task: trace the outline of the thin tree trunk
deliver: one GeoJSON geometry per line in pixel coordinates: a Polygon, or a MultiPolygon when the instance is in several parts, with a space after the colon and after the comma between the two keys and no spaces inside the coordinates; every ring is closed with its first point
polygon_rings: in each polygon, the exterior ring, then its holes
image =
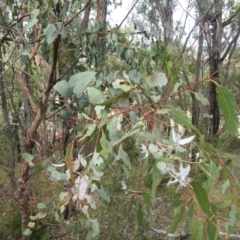
{"type": "MultiPolygon", "coordinates": [[[[16,150],[15,146],[16,142],[14,141],[13,134],[13,130],[10,123],[8,106],[7,105],[7,100],[6,91],[3,74],[4,70],[4,65],[2,61],[0,61],[0,89],[1,103],[3,116],[5,127],[6,128],[2,130],[6,132],[6,139],[8,146],[9,152],[7,151],[8,156],[3,156],[8,160],[2,164],[7,165],[8,173],[8,174],[13,192],[16,186],[15,172],[16,150]]],[[[0,59],[2,59],[2,54],[0,48],[0,59]]]]}
{"type": "MultiPolygon", "coordinates": [[[[212,20],[211,19],[212,31],[211,48],[209,61],[210,59],[210,75],[212,79],[216,82],[219,82],[221,62],[220,54],[221,50],[222,30],[222,8],[220,0],[216,0],[215,3],[215,14],[212,20]]],[[[216,137],[216,136],[219,129],[220,117],[219,107],[218,106],[216,92],[216,85],[214,82],[210,82],[209,85],[209,92],[210,114],[210,121],[209,138],[216,137]]]]}
{"type": "MultiPolygon", "coordinates": [[[[206,21],[202,20],[199,25],[199,34],[198,45],[198,49],[196,63],[196,71],[195,82],[197,82],[200,80],[201,66],[202,63],[201,63],[203,47],[203,43],[204,35],[203,37],[204,22],[206,21]]],[[[200,125],[199,124],[199,117],[200,113],[199,102],[196,98],[194,93],[191,94],[192,100],[192,124],[196,126],[200,125]]],[[[198,84],[194,86],[194,92],[199,92],[199,84],[198,84]]]]}
{"type": "MultiPolygon", "coordinates": [[[[39,127],[43,117],[46,111],[48,104],[49,97],[55,83],[55,79],[54,77],[57,63],[58,51],[61,38],[61,34],[57,34],[55,38],[53,45],[53,52],[51,68],[50,70],[46,87],[34,119],[30,127],[28,128],[25,140],[24,148],[24,152],[32,154],[33,149],[35,144],[35,139],[38,127],[39,127]]],[[[17,188],[15,192],[14,191],[14,196],[18,204],[20,211],[21,217],[22,223],[21,221],[22,239],[20,240],[27,240],[30,238],[26,236],[25,237],[24,232],[28,226],[29,215],[28,206],[28,195],[29,191],[27,183],[29,178],[29,164],[23,160],[21,176],[18,182],[17,188]]]]}
{"type": "Polygon", "coordinates": [[[81,24],[81,28],[87,28],[89,20],[90,12],[91,12],[91,8],[92,0],[89,0],[89,3],[86,9],[85,10],[83,19],[81,24]]]}
{"type": "Polygon", "coordinates": [[[98,42],[102,42],[98,44],[98,56],[96,56],[96,71],[100,71],[102,68],[102,62],[104,61],[105,55],[105,47],[106,49],[105,38],[106,25],[107,9],[107,0],[98,0],[97,3],[97,22],[99,23],[100,29],[101,34],[98,35],[98,42]]]}

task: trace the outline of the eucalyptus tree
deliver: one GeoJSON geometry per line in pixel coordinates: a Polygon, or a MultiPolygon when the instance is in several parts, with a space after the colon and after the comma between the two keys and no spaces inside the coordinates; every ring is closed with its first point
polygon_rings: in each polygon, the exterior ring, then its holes
{"type": "Polygon", "coordinates": [[[209,132],[210,136],[215,137],[218,135],[220,120],[220,115],[219,108],[216,95],[216,88],[217,84],[221,84],[223,81],[221,74],[221,70],[223,66],[223,63],[227,56],[231,57],[231,53],[234,49],[238,39],[240,32],[239,26],[237,27],[239,19],[238,15],[239,9],[237,3],[233,1],[229,2],[221,1],[215,1],[210,3],[205,1],[197,1],[197,6],[199,14],[199,18],[203,20],[202,27],[202,34],[204,34],[204,41],[208,52],[209,74],[212,81],[209,82],[209,99],[210,107],[209,111],[210,117],[210,127],[209,132]]]}
{"type": "MultiPolygon", "coordinates": [[[[116,27],[108,26],[107,17],[107,0],[91,1],[42,1],[15,2],[15,5],[7,2],[2,8],[1,31],[0,43],[2,58],[1,72],[10,86],[17,86],[22,97],[27,99],[26,104],[21,98],[21,103],[28,112],[30,124],[24,125],[24,117],[20,111],[17,119],[19,127],[23,126],[21,172],[14,194],[21,216],[22,239],[28,239],[36,222],[51,216],[61,225],[65,219],[67,225],[79,234],[79,226],[87,228],[87,239],[92,239],[100,233],[99,222],[94,211],[100,209],[103,202],[108,204],[114,194],[105,192],[103,175],[107,176],[113,173],[117,175],[112,183],[117,189],[120,178],[121,191],[125,191],[119,200],[127,217],[135,216],[135,229],[142,227],[147,213],[151,216],[151,207],[155,204],[158,185],[167,175],[168,187],[176,183],[174,220],[168,231],[173,233],[182,218],[187,214],[186,231],[191,232],[189,221],[193,221],[192,228],[194,237],[200,235],[210,239],[218,239],[217,210],[223,207],[218,205],[207,195],[221,175],[229,176],[223,161],[216,161],[219,156],[218,152],[205,142],[204,138],[182,110],[174,106],[167,105],[162,106],[162,102],[170,97],[173,99],[181,93],[189,91],[189,85],[180,89],[177,85],[173,88],[172,84],[178,80],[180,75],[182,53],[175,55],[176,49],[173,34],[173,11],[176,4],[172,1],[151,1],[149,6],[142,4],[148,10],[144,16],[148,19],[153,16],[159,22],[150,22],[151,27],[155,29],[156,35],[144,28],[140,32],[131,29],[125,32],[120,25],[116,27]],[[47,121],[53,124],[66,124],[70,125],[63,155],[57,157],[43,150],[43,138],[39,138],[42,132],[46,132],[43,125],[47,121]],[[41,165],[43,173],[61,189],[57,194],[46,200],[47,204],[31,195],[30,178],[35,174],[30,171],[37,164],[41,165]],[[32,198],[37,202],[36,215],[30,215],[28,206],[32,198]],[[127,183],[133,171],[137,172],[129,183],[131,189],[137,189],[129,201],[127,183]],[[125,62],[121,65],[123,72],[119,73],[118,68],[112,59],[125,62]],[[181,206],[181,193],[190,198],[181,206]],[[170,119],[173,124],[169,128],[169,135],[162,126],[169,125],[170,119]],[[82,212],[75,217],[73,213],[76,209],[82,212]],[[178,124],[183,125],[184,131],[180,132],[178,124]],[[152,129],[146,128],[151,121],[152,129]],[[151,176],[151,187],[147,182],[151,176]],[[192,158],[195,149],[199,150],[192,158]],[[194,212],[198,218],[193,220],[194,212]],[[86,151],[84,146],[90,146],[86,151]],[[190,176],[193,168],[195,172],[190,176]]],[[[226,88],[218,86],[219,105],[225,118],[233,124],[227,125],[231,133],[237,130],[236,106],[230,93],[226,88]]],[[[1,99],[4,112],[7,103],[13,110],[17,100],[8,93],[9,99],[3,95],[9,90],[3,86],[1,99]]],[[[230,223],[234,222],[238,209],[228,202],[225,206],[231,205],[230,223]]],[[[222,186],[224,192],[229,186],[235,191],[235,185],[230,175],[229,183],[222,186]]],[[[227,225],[228,235],[232,225],[227,225]]]]}

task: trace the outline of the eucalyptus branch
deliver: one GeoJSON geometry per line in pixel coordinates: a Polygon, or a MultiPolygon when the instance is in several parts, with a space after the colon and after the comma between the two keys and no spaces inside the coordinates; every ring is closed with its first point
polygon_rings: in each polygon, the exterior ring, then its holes
{"type": "Polygon", "coordinates": [[[134,8],[139,1],[140,0],[136,0],[136,1],[130,9],[124,18],[118,26],[117,29],[119,29],[127,18],[134,8]]]}
{"type": "Polygon", "coordinates": [[[71,23],[78,15],[84,11],[85,11],[85,10],[89,5],[91,2],[91,0],[87,1],[87,2],[83,8],[77,13],[68,21],[64,24],[65,27],[71,23]]]}

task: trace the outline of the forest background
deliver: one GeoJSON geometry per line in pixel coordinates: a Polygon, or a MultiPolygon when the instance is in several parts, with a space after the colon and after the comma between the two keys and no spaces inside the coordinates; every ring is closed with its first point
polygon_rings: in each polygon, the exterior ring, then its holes
{"type": "Polygon", "coordinates": [[[1,202],[0,239],[161,239],[174,237],[196,239],[239,238],[239,126],[239,66],[240,2],[233,0],[191,0],[183,2],[172,0],[136,0],[121,8],[121,1],[93,0],[59,0],[19,1],[0,1],[0,100],[1,104],[0,167],[1,202]]]}

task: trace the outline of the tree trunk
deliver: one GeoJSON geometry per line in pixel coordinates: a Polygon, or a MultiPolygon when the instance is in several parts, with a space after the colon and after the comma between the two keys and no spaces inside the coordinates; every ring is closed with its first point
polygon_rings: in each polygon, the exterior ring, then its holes
{"type": "Polygon", "coordinates": [[[100,71],[102,68],[102,62],[104,61],[105,55],[105,36],[106,26],[107,8],[107,0],[98,0],[97,3],[97,22],[99,23],[100,29],[99,27],[100,33],[98,36],[98,42],[100,42],[101,43],[97,43],[98,49],[98,56],[96,56],[96,71],[100,71]]]}
{"type": "MultiPolygon", "coordinates": [[[[196,71],[195,82],[198,82],[200,79],[201,68],[202,63],[201,63],[203,47],[203,40],[204,38],[203,33],[205,20],[202,20],[199,25],[199,34],[198,45],[198,49],[196,63],[196,71]]],[[[192,100],[192,124],[196,126],[200,125],[199,124],[199,119],[200,111],[199,102],[196,98],[194,93],[191,94],[192,100]]],[[[194,92],[199,92],[199,84],[198,84],[194,86],[194,92]]],[[[199,15],[201,15],[200,13],[199,15]]]]}
{"type": "MultiPolygon", "coordinates": [[[[53,45],[53,53],[51,67],[49,71],[48,79],[46,87],[40,103],[38,109],[36,109],[36,113],[33,121],[31,125],[28,129],[26,134],[24,148],[24,152],[32,154],[32,151],[34,147],[35,143],[36,134],[39,127],[46,111],[48,104],[49,97],[55,83],[55,73],[56,69],[59,46],[61,40],[61,36],[59,33],[55,38],[53,45]]],[[[17,201],[20,211],[21,217],[22,223],[21,221],[22,239],[20,240],[27,240],[30,238],[26,236],[25,237],[24,232],[28,227],[29,214],[28,207],[28,197],[29,191],[27,183],[29,178],[29,164],[23,160],[22,169],[20,178],[19,178],[17,187],[14,193],[15,200],[17,201]]]]}
{"type": "MultiPolygon", "coordinates": [[[[3,131],[5,132],[5,135],[9,151],[6,152],[7,156],[2,156],[5,160],[2,165],[6,165],[6,167],[10,181],[12,189],[13,192],[16,186],[15,171],[16,152],[17,149],[16,144],[18,144],[13,137],[14,135],[14,130],[11,125],[10,123],[8,106],[7,105],[7,101],[6,90],[4,80],[4,65],[2,61],[0,60],[0,89],[1,103],[4,122],[5,127],[4,127],[3,131]]],[[[1,48],[0,51],[0,59],[1,59],[2,59],[1,48]]]]}
{"type": "MultiPolygon", "coordinates": [[[[220,1],[215,1],[215,11],[214,15],[211,20],[211,24],[212,30],[211,28],[212,33],[211,42],[211,48],[209,53],[210,71],[210,75],[211,79],[218,83],[220,83],[219,82],[221,62],[220,54],[221,50],[222,32],[223,31],[222,26],[222,6],[220,1]]],[[[216,85],[214,82],[210,82],[209,85],[209,92],[210,114],[210,122],[209,137],[211,138],[215,138],[219,129],[220,117],[219,109],[217,101],[216,92],[216,85]]]]}
{"type": "Polygon", "coordinates": [[[166,1],[165,12],[165,21],[162,22],[164,29],[164,42],[166,45],[170,42],[172,42],[173,36],[173,0],[168,0],[166,1]]]}
{"type": "Polygon", "coordinates": [[[91,8],[92,0],[89,0],[89,3],[86,9],[85,10],[83,19],[81,24],[81,28],[87,28],[89,20],[90,12],[91,12],[91,8]]]}

